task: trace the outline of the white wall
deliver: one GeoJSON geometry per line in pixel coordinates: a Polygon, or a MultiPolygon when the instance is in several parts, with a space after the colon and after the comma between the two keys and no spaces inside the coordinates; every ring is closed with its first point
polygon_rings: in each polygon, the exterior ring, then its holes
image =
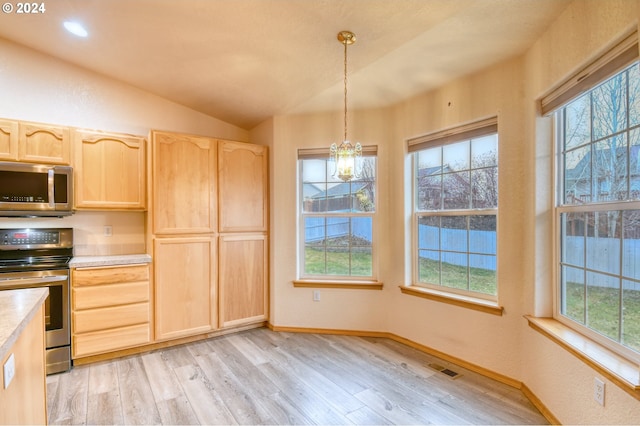
{"type": "MultiPolygon", "coordinates": [[[[249,141],[249,132],[212,117],[205,115],[130,86],[71,65],[15,44],[0,39],[0,117],[147,136],[151,129],[157,129],[196,134],[241,141],[249,141]]],[[[61,219],[14,219],[0,218],[0,227],[74,227],[75,255],[85,255],[145,253],[144,213],[118,212],[79,212],[72,216],[61,219]],[[103,225],[112,225],[113,237],[103,237],[103,225]]]]}

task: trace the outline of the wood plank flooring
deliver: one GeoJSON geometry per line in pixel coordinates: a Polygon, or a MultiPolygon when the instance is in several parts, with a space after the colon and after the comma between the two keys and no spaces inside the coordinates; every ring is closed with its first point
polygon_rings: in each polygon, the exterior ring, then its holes
{"type": "Polygon", "coordinates": [[[388,339],[276,332],[261,328],[115,360],[75,367],[69,372],[46,377],[49,424],[428,424],[547,424],[546,420],[520,391],[388,339]],[[454,379],[431,367],[434,363],[458,372],[460,376],[454,379]]]}

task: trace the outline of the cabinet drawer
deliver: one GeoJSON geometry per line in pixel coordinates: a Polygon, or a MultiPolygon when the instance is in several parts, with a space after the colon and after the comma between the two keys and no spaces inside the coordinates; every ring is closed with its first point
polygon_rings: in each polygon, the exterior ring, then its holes
{"type": "Polygon", "coordinates": [[[149,301],[149,283],[144,281],[142,282],[137,282],[96,286],[73,288],[72,292],[73,310],[79,310],[137,303],[149,301]]]}
{"type": "Polygon", "coordinates": [[[72,280],[73,286],[89,286],[130,282],[145,281],[149,280],[149,265],[141,265],[125,267],[121,266],[97,268],[74,269],[72,273],[72,280]]]}
{"type": "Polygon", "coordinates": [[[73,358],[97,354],[144,344],[150,343],[150,328],[148,324],[137,325],[77,335],[73,335],[73,358]]]}
{"type": "Polygon", "coordinates": [[[75,334],[126,326],[149,322],[149,303],[139,303],[130,305],[93,309],[82,311],[73,312],[73,331],[75,334]]]}

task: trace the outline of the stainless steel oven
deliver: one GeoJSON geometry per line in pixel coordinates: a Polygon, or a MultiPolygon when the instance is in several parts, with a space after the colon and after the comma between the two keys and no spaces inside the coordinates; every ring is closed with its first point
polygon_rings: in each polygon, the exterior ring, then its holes
{"type": "Polygon", "coordinates": [[[49,287],[49,295],[45,301],[46,371],[50,374],[69,370],[71,365],[70,300],[69,262],[73,254],[73,230],[69,228],[44,229],[36,228],[28,229],[0,229],[0,290],[18,289],[38,287],[49,287]]]}

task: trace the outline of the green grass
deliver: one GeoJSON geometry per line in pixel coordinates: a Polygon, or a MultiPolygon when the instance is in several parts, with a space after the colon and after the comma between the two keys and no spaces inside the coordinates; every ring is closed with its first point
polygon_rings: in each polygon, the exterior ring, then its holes
{"type": "MultiPolygon", "coordinates": [[[[485,294],[496,295],[497,283],[496,272],[491,270],[476,268],[467,269],[467,267],[446,263],[442,263],[441,274],[442,272],[442,285],[446,287],[473,291],[485,294]]],[[[422,282],[440,285],[440,262],[433,260],[420,258],[419,277],[422,282]]]]}
{"type": "Polygon", "coordinates": [[[305,248],[305,273],[313,275],[322,275],[326,274],[331,275],[356,276],[372,276],[372,260],[370,252],[359,252],[353,249],[349,257],[349,250],[334,250],[332,251],[308,247],[305,248]]]}
{"type": "Polygon", "coordinates": [[[640,291],[626,290],[623,295],[622,325],[619,318],[620,306],[619,289],[599,287],[589,287],[587,293],[587,305],[585,313],[585,293],[583,284],[568,282],[566,286],[566,316],[618,342],[621,325],[622,327],[622,339],[621,343],[635,350],[640,352],[640,291]]]}

